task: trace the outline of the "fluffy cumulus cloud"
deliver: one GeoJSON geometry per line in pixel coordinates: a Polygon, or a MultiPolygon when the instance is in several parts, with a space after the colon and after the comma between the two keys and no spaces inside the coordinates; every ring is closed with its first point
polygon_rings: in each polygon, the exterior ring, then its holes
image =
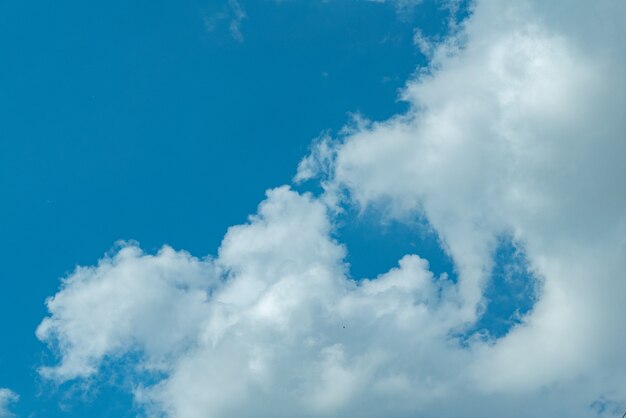
{"type": "Polygon", "coordinates": [[[458,300],[461,304],[459,320],[473,322],[480,311],[485,280],[492,265],[492,255],[499,236],[510,235],[525,247],[531,268],[543,281],[543,292],[531,316],[499,342],[474,345],[471,370],[476,386],[486,393],[527,394],[540,390],[572,390],[585,380],[584,396],[560,399],[581,399],[592,404],[594,395],[624,399],[626,375],[617,371],[626,369],[622,354],[625,350],[623,321],[625,289],[626,167],[621,160],[626,152],[624,113],[626,109],[624,3],[609,1],[571,3],[566,9],[542,2],[520,2],[478,1],[470,20],[458,37],[436,49],[430,72],[417,75],[406,87],[403,97],[412,105],[409,112],[378,124],[359,120],[355,127],[334,144],[326,138],[301,165],[300,179],[321,172],[329,195],[345,193],[361,207],[375,205],[392,217],[401,219],[421,213],[431,222],[453,259],[460,275],[458,300]]]}
{"type": "Polygon", "coordinates": [[[37,336],[59,354],[59,364],[40,369],[44,376],[59,382],[95,378],[115,362],[131,377],[133,394],[147,415],[179,417],[404,417],[408,416],[611,417],[626,407],[626,323],[626,185],[625,155],[626,73],[626,3],[611,0],[577,1],[558,7],[554,2],[477,0],[471,16],[451,39],[432,47],[430,67],[408,82],[403,95],[411,110],[381,123],[358,119],[337,138],[322,138],[299,166],[297,181],[318,177],[326,191],[320,196],[298,193],[285,186],[271,190],[247,223],[229,229],[215,258],[199,259],[166,246],[155,255],[145,254],[133,243],[122,244],[93,267],[81,267],[64,279],[60,291],[46,302],[50,313],[37,329],[37,336]],[[395,268],[371,280],[353,281],[346,276],[345,249],[334,237],[335,210],[345,204],[376,208],[383,216],[403,220],[425,216],[454,262],[458,280],[434,276],[420,255],[405,255],[395,268]],[[502,236],[510,236],[524,251],[530,271],[541,280],[541,291],[533,309],[501,339],[466,334],[484,313],[486,283],[493,268],[495,247],[502,236]]]}
{"type": "Polygon", "coordinates": [[[447,316],[442,296],[449,284],[445,277],[438,280],[428,270],[427,262],[412,254],[401,259],[397,268],[374,279],[357,283],[346,278],[345,249],[331,238],[332,227],[326,206],[312,197],[283,187],[271,190],[247,224],[230,228],[215,259],[199,260],[166,247],[155,255],[146,255],[134,244],[125,244],[94,267],[80,268],[64,280],[62,290],[47,302],[51,314],[37,329],[37,335],[58,349],[61,360],[59,366],[41,369],[44,376],[60,381],[96,376],[105,361],[125,360],[132,353],[135,360],[129,368],[137,376],[135,397],[150,413],[184,417],[217,416],[340,416],[344,413],[376,416],[382,411],[407,412],[444,390],[442,380],[454,380],[450,362],[462,363],[462,353],[455,353],[445,341],[446,328],[438,326],[447,316]],[[166,377],[151,386],[139,377],[155,372],[166,377]],[[437,352],[451,351],[441,362],[431,362],[437,352]]]}
{"type": "Polygon", "coordinates": [[[37,329],[37,338],[50,343],[63,357],[61,366],[49,368],[45,367],[40,370],[42,376],[60,381],[94,375],[102,360],[135,352],[142,352],[144,360],[141,366],[147,370],[158,370],[163,363],[186,347],[202,328],[202,321],[207,315],[205,301],[210,291],[218,282],[213,264],[208,260],[199,260],[184,252],[177,252],[166,246],[155,255],[145,255],[136,245],[121,243],[113,254],[105,256],[96,267],[79,267],[63,282],[61,291],[46,302],[51,316],[43,320],[37,329]]]}
{"type": "Polygon", "coordinates": [[[0,418],[7,418],[15,416],[10,412],[9,408],[10,404],[18,401],[19,397],[17,394],[10,390],[5,388],[0,388],[0,418]]]}

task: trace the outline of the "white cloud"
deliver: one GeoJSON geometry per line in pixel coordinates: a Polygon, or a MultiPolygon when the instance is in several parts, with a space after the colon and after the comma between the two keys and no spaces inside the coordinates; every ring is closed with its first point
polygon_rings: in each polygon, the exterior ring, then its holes
{"type": "Polygon", "coordinates": [[[247,16],[245,10],[237,0],[229,0],[228,4],[230,9],[232,13],[232,17],[229,23],[229,29],[232,37],[239,42],[243,42],[244,38],[241,30],[241,26],[242,22],[247,16]]]}
{"type": "Polygon", "coordinates": [[[142,254],[135,245],[125,245],[115,254],[104,258],[96,267],[78,269],[64,281],[63,289],[47,303],[51,314],[38,329],[38,337],[60,348],[61,364],[43,370],[44,375],[61,381],[97,375],[103,362],[122,358],[130,353],[142,353],[140,362],[126,367],[132,375],[137,367],[161,370],[167,377],[154,386],[143,386],[137,377],[136,399],[150,411],[164,411],[176,417],[217,416],[336,416],[342,412],[376,417],[383,410],[393,415],[416,407],[416,401],[426,399],[447,383],[456,354],[445,343],[446,328],[435,326],[445,322],[448,308],[438,302],[447,280],[435,280],[423,260],[414,255],[401,259],[399,267],[374,280],[358,284],[345,277],[344,248],[331,238],[332,228],[325,205],[309,195],[301,195],[283,187],[271,191],[247,224],[230,228],[215,260],[199,260],[166,247],[154,256],[142,254]],[[428,387],[420,388],[418,370],[431,370],[428,387]],[[453,352],[444,362],[435,362],[427,353],[453,352]],[[398,404],[388,401],[399,391],[398,404]]]}
{"type": "Polygon", "coordinates": [[[424,35],[420,28],[416,28],[414,31],[413,42],[420,52],[426,57],[430,57],[436,46],[436,43],[431,39],[424,35]]]}
{"type": "Polygon", "coordinates": [[[223,21],[228,21],[228,28],[232,38],[239,42],[243,42],[244,38],[241,27],[242,23],[247,17],[246,11],[245,10],[238,0],[228,0],[228,1],[222,10],[216,13],[204,17],[205,28],[210,32],[215,31],[223,21]]]}
{"type": "Polygon", "coordinates": [[[421,3],[422,3],[422,0],[369,0],[367,1],[378,3],[394,3],[400,12],[401,11],[406,11],[411,9],[421,3]]]}
{"type": "Polygon", "coordinates": [[[610,416],[626,405],[625,323],[626,259],[625,121],[625,4],[607,0],[573,2],[567,9],[546,2],[478,0],[473,15],[456,36],[433,49],[431,70],[408,82],[404,94],[412,109],[383,123],[358,120],[335,142],[325,136],[298,168],[298,182],[320,175],[326,193],[319,198],[294,192],[285,186],[271,190],[247,224],[229,228],[215,259],[199,259],[166,247],[155,255],[146,255],[135,244],[125,244],[94,267],[81,267],[64,280],[60,292],[47,302],[50,313],[37,330],[37,336],[59,352],[60,364],[42,369],[42,375],[60,381],[97,376],[107,361],[119,361],[133,379],[135,400],[150,413],[179,417],[309,417],[500,416],[527,418],[610,416]],[[414,254],[403,257],[396,268],[372,280],[353,281],[346,277],[345,248],[334,239],[333,212],[345,197],[361,207],[374,206],[399,220],[425,215],[454,261],[459,278],[457,284],[429,272],[428,263],[414,254]],[[500,340],[472,339],[464,346],[454,336],[477,321],[496,242],[505,233],[524,245],[531,270],[544,281],[538,302],[523,322],[500,340]],[[155,384],[140,379],[144,371],[157,370],[164,378],[155,384]],[[129,354],[140,359],[129,365],[129,354]]]}
{"type": "Polygon", "coordinates": [[[19,396],[11,390],[4,388],[0,388],[0,418],[7,418],[15,416],[9,410],[9,405],[18,401],[19,400],[19,396]]]}
{"type": "Polygon", "coordinates": [[[61,354],[62,362],[59,367],[40,369],[43,376],[61,381],[94,375],[103,359],[122,355],[139,350],[145,354],[144,366],[151,369],[160,368],[160,364],[179,351],[195,338],[202,326],[203,319],[207,316],[205,302],[212,287],[217,285],[217,275],[211,260],[199,260],[184,252],[177,252],[166,246],[155,255],[144,255],[136,245],[121,243],[119,251],[102,259],[96,267],[79,267],[63,281],[61,292],[47,301],[47,306],[51,316],[43,320],[37,329],[37,338],[50,343],[61,354]]]}
{"type": "Polygon", "coordinates": [[[360,206],[382,205],[390,216],[401,218],[423,213],[440,235],[461,274],[459,288],[465,319],[471,323],[481,302],[483,284],[493,263],[491,255],[498,236],[509,233],[525,245],[531,267],[545,281],[542,296],[526,323],[495,344],[473,347],[477,362],[472,367],[477,386],[488,392],[534,391],[550,385],[575,385],[578,378],[595,382],[583,392],[591,404],[595,391],[616,393],[624,401],[624,361],[619,353],[625,352],[624,325],[614,320],[624,316],[626,211],[624,117],[626,97],[624,3],[608,1],[578,1],[565,8],[543,2],[528,1],[512,3],[486,0],[477,2],[474,13],[463,33],[468,46],[454,55],[445,44],[434,53],[432,75],[423,75],[408,83],[404,95],[413,108],[406,114],[358,129],[341,139],[330,158],[327,143],[323,154],[334,161],[326,183],[330,194],[345,188],[360,206]]]}

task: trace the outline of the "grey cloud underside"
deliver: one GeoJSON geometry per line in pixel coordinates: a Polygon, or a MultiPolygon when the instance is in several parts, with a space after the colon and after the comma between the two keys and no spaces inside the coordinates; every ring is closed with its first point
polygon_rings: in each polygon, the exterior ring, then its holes
{"type": "Polygon", "coordinates": [[[271,190],[247,224],[230,228],[215,258],[200,259],[165,246],[157,255],[144,254],[137,246],[127,243],[92,267],[81,267],[63,281],[60,291],[48,301],[49,316],[40,324],[36,335],[59,353],[59,364],[40,370],[45,377],[59,381],[98,377],[103,361],[120,360],[134,384],[134,397],[148,415],[180,417],[447,416],[572,417],[613,416],[626,405],[625,312],[626,229],[625,144],[626,86],[625,3],[607,0],[571,2],[566,10],[551,2],[478,0],[471,17],[453,38],[433,47],[431,68],[408,82],[403,94],[412,109],[384,122],[358,121],[339,138],[320,140],[298,168],[297,181],[319,178],[326,192],[318,197],[294,192],[285,186],[271,190]],[[377,207],[386,216],[401,220],[425,215],[454,261],[459,283],[429,273],[427,262],[414,254],[403,257],[396,268],[374,279],[356,283],[346,277],[345,248],[332,238],[334,211],[346,204],[377,207]],[[475,324],[484,308],[484,292],[497,240],[505,234],[523,245],[530,270],[542,280],[542,290],[534,309],[503,338],[471,340],[465,346],[453,336],[475,324]],[[142,353],[130,367],[123,360],[131,353],[142,353]],[[163,377],[151,385],[145,376],[163,377]]]}

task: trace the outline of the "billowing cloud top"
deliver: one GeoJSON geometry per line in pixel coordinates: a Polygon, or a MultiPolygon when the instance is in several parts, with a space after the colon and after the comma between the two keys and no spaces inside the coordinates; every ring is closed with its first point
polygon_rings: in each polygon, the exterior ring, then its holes
{"type": "Polygon", "coordinates": [[[574,1],[565,9],[554,2],[478,0],[463,29],[433,50],[431,67],[407,83],[403,98],[411,104],[409,112],[378,123],[359,120],[338,138],[320,140],[299,166],[297,180],[319,178],[325,190],[321,197],[298,193],[285,186],[271,190],[247,224],[229,228],[216,257],[202,259],[165,247],[155,255],[144,254],[135,244],[124,244],[93,267],[81,267],[64,280],[60,291],[47,302],[50,314],[37,329],[37,336],[59,353],[60,364],[40,369],[45,377],[59,381],[97,377],[105,363],[121,366],[133,382],[134,397],[148,414],[181,417],[370,417],[443,416],[572,417],[613,416],[626,406],[626,279],[626,140],[626,45],[626,3],[612,0],[574,1]],[[346,275],[345,248],[333,238],[334,208],[346,204],[378,207],[387,216],[402,220],[424,215],[456,264],[458,282],[434,276],[419,255],[408,255],[399,260],[398,267],[372,280],[352,281],[346,275]],[[457,338],[480,318],[495,245],[504,234],[523,247],[530,269],[543,283],[535,308],[502,338],[457,338]]]}

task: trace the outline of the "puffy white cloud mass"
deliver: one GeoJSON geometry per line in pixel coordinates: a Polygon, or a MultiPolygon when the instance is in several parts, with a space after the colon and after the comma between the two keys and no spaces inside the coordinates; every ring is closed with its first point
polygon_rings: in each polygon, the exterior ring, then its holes
{"type": "Polygon", "coordinates": [[[19,396],[11,390],[4,388],[0,388],[0,418],[7,418],[15,416],[9,410],[9,405],[19,400],[19,396]]]}
{"type": "Polygon", "coordinates": [[[626,24],[626,2],[609,0],[558,2],[477,0],[472,15],[453,38],[434,47],[431,66],[407,83],[403,97],[411,104],[409,112],[379,123],[359,119],[337,139],[322,139],[299,165],[297,180],[319,177],[326,191],[321,197],[298,193],[285,186],[271,190],[247,223],[229,229],[215,258],[199,259],[166,246],[155,255],[144,254],[135,244],[124,244],[93,267],[81,267],[64,280],[61,290],[47,302],[50,314],[37,329],[37,336],[59,353],[59,365],[41,368],[42,375],[57,381],[98,377],[105,363],[118,362],[132,379],[134,396],[148,416],[195,417],[376,417],[441,416],[537,418],[570,417],[611,417],[626,411],[626,163],[626,24]],[[343,203],[376,208],[385,216],[402,220],[422,216],[428,220],[456,265],[458,282],[434,276],[419,255],[405,255],[393,269],[372,280],[353,281],[347,277],[346,250],[334,237],[334,210],[343,203]],[[494,247],[502,235],[511,236],[524,250],[530,269],[543,283],[535,308],[502,338],[457,337],[476,323],[485,307],[484,289],[493,265],[494,247]]]}

